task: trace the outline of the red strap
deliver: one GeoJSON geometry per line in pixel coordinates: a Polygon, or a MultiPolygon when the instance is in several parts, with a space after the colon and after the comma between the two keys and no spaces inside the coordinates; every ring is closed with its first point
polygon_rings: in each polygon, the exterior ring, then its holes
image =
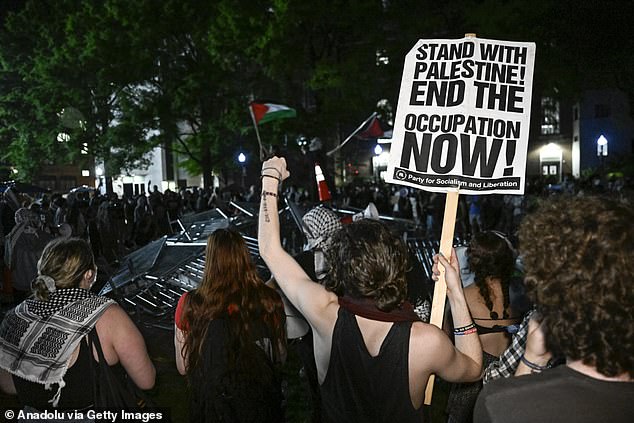
{"type": "Polygon", "coordinates": [[[374,300],[367,298],[355,298],[347,296],[343,296],[338,298],[339,305],[350,312],[356,315],[373,320],[388,322],[419,321],[421,320],[414,312],[412,305],[406,301],[398,307],[389,312],[382,311],[377,308],[374,300]]]}
{"type": "Polygon", "coordinates": [[[188,293],[186,291],[181,297],[178,302],[176,307],[174,319],[176,327],[181,330],[185,331],[189,329],[187,322],[183,320],[183,312],[185,307],[186,299],[188,293]]]}

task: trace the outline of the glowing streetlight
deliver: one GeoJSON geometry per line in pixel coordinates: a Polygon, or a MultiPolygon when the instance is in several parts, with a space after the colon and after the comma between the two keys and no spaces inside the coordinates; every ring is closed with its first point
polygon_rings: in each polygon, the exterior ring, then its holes
{"type": "Polygon", "coordinates": [[[237,158],[239,163],[240,163],[242,168],[241,173],[241,186],[245,188],[246,168],[245,164],[246,160],[246,155],[242,152],[240,152],[237,158]]]}
{"type": "Polygon", "coordinates": [[[608,142],[607,138],[603,135],[601,134],[597,140],[597,156],[601,157],[602,156],[607,156],[608,154],[608,142]]]}

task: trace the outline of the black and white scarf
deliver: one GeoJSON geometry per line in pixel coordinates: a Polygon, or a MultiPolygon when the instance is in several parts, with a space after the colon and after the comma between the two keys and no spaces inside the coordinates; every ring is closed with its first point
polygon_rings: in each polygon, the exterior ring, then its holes
{"type": "Polygon", "coordinates": [[[62,388],[66,385],[63,379],[68,367],[68,361],[82,339],[95,326],[98,319],[108,306],[114,304],[114,300],[93,294],[82,288],[58,289],[49,294],[49,299],[45,301],[30,299],[23,302],[7,313],[0,326],[0,367],[12,374],[32,382],[43,384],[49,390],[51,384],[58,383],[59,389],[51,401],[53,407],[57,406],[62,388]]]}

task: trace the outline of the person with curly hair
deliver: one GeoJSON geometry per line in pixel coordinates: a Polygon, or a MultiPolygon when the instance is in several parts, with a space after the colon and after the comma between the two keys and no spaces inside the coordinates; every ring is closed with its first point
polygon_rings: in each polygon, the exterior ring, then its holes
{"type": "Polygon", "coordinates": [[[563,422],[630,421],[634,411],[634,326],[632,322],[634,310],[634,291],[631,286],[634,274],[634,207],[604,198],[578,197],[546,201],[536,212],[523,220],[519,233],[521,255],[525,266],[525,282],[536,307],[528,332],[528,340],[516,375],[527,373],[532,375],[496,380],[486,385],[477,401],[474,414],[475,422],[519,422],[554,421],[563,422]],[[548,370],[551,355],[565,357],[565,364],[548,370]]]}
{"type": "Polygon", "coordinates": [[[231,229],[218,229],[208,237],[203,280],[195,290],[183,295],[179,301],[175,314],[175,348],[177,369],[183,375],[187,375],[190,389],[190,422],[267,422],[274,423],[283,421],[281,383],[279,367],[285,356],[286,346],[284,306],[279,295],[274,289],[267,287],[258,274],[241,234],[231,229]]]}
{"type": "Polygon", "coordinates": [[[421,322],[406,299],[407,291],[406,285],[407,253],[404,243],[392,234],[381,222],[363,219],[344,226],[332,235],[326,259],[330,266],[324,285],[311,281],[299,264],[281,246],[277,199],[279,186],[289,175],[284,158],[273,157],[262,164],[262,191],[259,218],[259,238],[260,253],[285,295],[307,320],[312,328],[316,363],[322,398],[322,422],[421,422],[424,418],[423,397],[429,375],[434,373],[448,381],[473,381],[479,379],[482,369],[482,349],[466,304],[459,275],[459,267],[455,253],[449,259],[435,256],[434,279],[438,274],[438,262],[445,268],[449,300],[457,333],[456,348],[440,328],[421,322]]]}
{"type": "MultiPolygon", "coordinates": [[[[486,366],[497,359],[510,343],[510,328],[520,320],[520,316],[516,316],[510,305],[509,287],[515,270],[515,251],[511,243],[504,234],[496,231],[483,231],[474,235],[469,244],[466,254],[469,269],[474,276],[474,283],[465,288],[465,296],[482,344],[484,365],[486,366]]],[[[470,383],[452,384],[447,404],[448,422],[453,423],[472,421],[475,402],[482,387],[482,381],[470,383]]]]}

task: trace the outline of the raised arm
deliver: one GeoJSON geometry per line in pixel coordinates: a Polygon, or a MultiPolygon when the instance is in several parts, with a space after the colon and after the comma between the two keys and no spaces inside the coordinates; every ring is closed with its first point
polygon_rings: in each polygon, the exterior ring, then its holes
{"type": "Polygon", "coordinates": [[[439,376],[448,381],[467,381],[480,379],[482,372],[482,349],[479,337],[475,328],[471,329],[473,322],[467,304],[460,279],[460,268],[455,250],[452,249],[450,261],[441,255],[434,256],[434,280],[438,280],[438,264],[442,265],[445,269],[445,277],[447,284],[447,296],[450,306],[454,330],[455,348],[449,348],[450,343],[446,337],[442,340],[438,340],[437,351],[445,352],[436,356],[434,370],[439,376]],[[459,328],[469,328],[462,330],[459,328]]]}
{"type": "Polygon", "coordinates": [[[313,282],[299,265],[282,247],[280,239],[280,228],[277,203],[278,199],[278,189],[281,182],[289,176],[284,158],[273,157],[262,164],[262,188],[258,232],[259,249],[261,255],[280,288],[291,302],[306,318],[314,329],[319,332],[331,329],[332,323],[336,318],[336,308],[334,313],[326,311],[336,307],[338,297],[318,284],[313,282]]]}

